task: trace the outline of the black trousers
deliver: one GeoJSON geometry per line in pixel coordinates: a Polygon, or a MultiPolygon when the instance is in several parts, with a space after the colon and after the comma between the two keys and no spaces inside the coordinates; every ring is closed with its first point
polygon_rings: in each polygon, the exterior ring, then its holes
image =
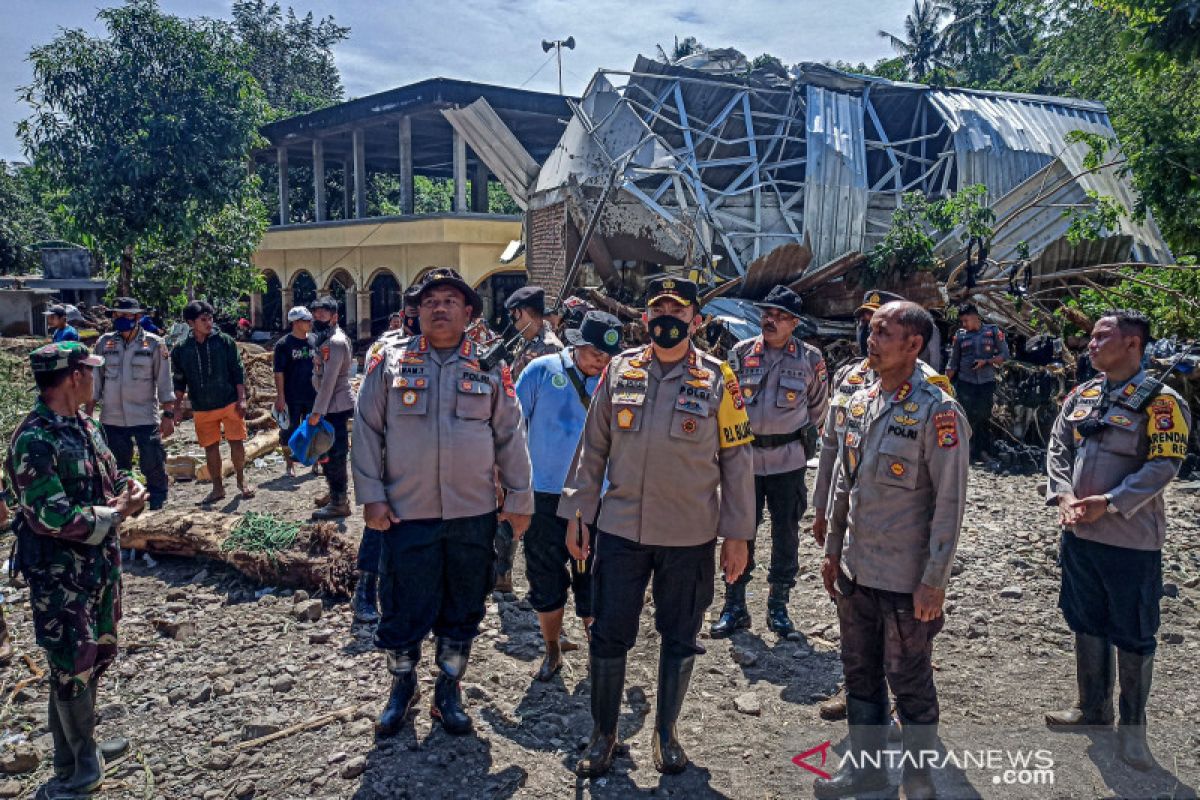
{"type": "Polygon", "coordinates": [[[1059,604],[1069,628],[1074,632],[1108,639],[1115,647],[1141,655],[1150,655],[1156,651],[1156,638],[1160,622],[1160,603],[1162,595],[1162,551],[1146,551],[1113,546],[1080,538],[1070,531],[1063,531],[1060,552],[1062,576],[1059,604]]]}
{"type": "Polygon", "coordinates": [[[661,651],[673,657],[682,658],[705,652],[697,640],[704,614],[714,597],[715,540],[699,545],[684,547],[645,545],[594,529],[593,606],[594,621],[592,627],[591,654],[600,658],[615,658],[625,655],[635,644],[647,585],[652,583],[652,594],[655,606],[655,626],[662,639],[661,651]]]}
{"type": "MultiPolygon", "coordinates": [[[[794,471],[764,476],[756,475],[754,480],[756,497],[756,524],[762,524],[764,507],[769,511],[771,520],[771,557],[767,580],[769,584],[795,587],[798,568],[799,524],[807,505],[805,478],[805,468],[801,468],[794,471]]],[[[749,559],[746,569],[736,583],[744,586],[750,582],[755,563],[756,540],[751,540],[748,545],[749,559]]]]}
{"type": "Polygon", "coordinates": [[[324,418],[334,429],[334,443],[322,460],[325,475],[331,494],[343,495],[348,493],[348,464],[349,442],[348,424],[353,415],[353,410],[324,414],[324,418]]]}
{"type": "Polygon", "coordinates": [[[449,520],[417,520],[398,523],[382,534],[382,544],[379,561],[379,594],[381,618],[376,630],[375,645],[383,650],[400,650],[416,647],[430,634],[459,641],[469,641],[475,637],[486,610],[486,599],[494,582],[492,541],[496,514],[492,512],[480,516],[449,520]]]}
{"type": "Polygon", "coordinates": [[[515,546],[515,535],[510,523],[506,522],[497,522],[493,543],[496,560],[495,571],[499,575],[511,572],[513,563],[515,546]]]}
{"type": "Polygon", "coordinates": [[[304,420],[312,414],[312,401],[303,404],[288,402],[286,404],[288,413],[289,429],[280,431],[280,442],[282,447],[287,448],[291,438],[304,420]]]}
{"type": "Polygon", "coordinates": [[[595,556],[590,554],[583,573],[579,572],[577,562],[572,558],[566,545],[567,521],[557,516],[557,508],[561,495],[535,492],[535,512],[524,538],[524,552],[530,589],[528,599],[534,610],[540,613],[554,612],[565,607],[569,592],[574,594],[576,615],[581,618],[590,617],[592,609],[591,568],[595,556]]]}
{"type": "Polygon", "coordinates": [[[972,430],[970,449],[972,455],[978,455],[985,451],[990,451],[993,440],[990,421],[992,416],[996,386],[995,381],[981,384],[970,383],[962,380],[955,380],[954,385],[957,398],[962,406],[972,430]]]}
{"type": "Polygon", "coordinates": [[[139,457],[139,466],[146,479],[150,505],[158,508],[167,500],[169,484],[165,463],[166,458],[164,446],[157,425],[127,426],[104,425],[103,429],[110,449],[114,456],[119,469],[126,471],[132,470],[134,450],[136,444],[139,457]]]}
{"type": "Polygon", "coordinates": [[[881,590],[854,584],[842,573],[836,602],[840,628],[842,660],[847,694],[857,699],[882,705],[887,703],[887,690],[890,685],[902,721],[907,724],[933,724],[939,721],[939,707],[931,662],[933,639],[943,626],[944,616],[928,622],[918,621],[914,615],[912,595],[881,590]]]}

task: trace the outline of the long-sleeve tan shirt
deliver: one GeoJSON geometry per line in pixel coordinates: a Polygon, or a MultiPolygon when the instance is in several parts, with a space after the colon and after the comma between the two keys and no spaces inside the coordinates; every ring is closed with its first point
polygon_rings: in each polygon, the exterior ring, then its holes
{"type": "Polygon", "coordinates": [[[95,352],[104,359],[104,365],[94,368],[94,383],[93,398],[101,404],[100,422],[105,425],[123,427],[159,425],[159,403],[175,401],[171,364],[166,346],[162,339],[139,328],[128,343],[118,332],[105,333],[97,342],[95,352]]]}
{"type": "Polygon", "coordinates": [[[323,342],[314,351],[313,386],[317,393],[313,406],[313,413],[319,415],[348,411],[354,408],[354,401],[349,382],[350,365],[353,360],[352,346],[347,336],[339,327],[323,342]]]}
{"type": "Polygon", "coordinates": [[[1186,453],[1191,420],[1189,407],[1172,388],[1165,386],[1143,411],[1134,411],[1120,403],[1133,394],[1147,376],[1143,370],[1126,384],[1107,388],[1103,375],[1080,385],[1068,395],[1052,429],[1047,456],[1048,483],[1047,504],[1056,506],[1059,496],[1070,492],[1077,498],[1109,494],[1118,513],[1107,513],[1094,522],[1076,524],[1072,530],[1078,537],[1109,545],[1140,550],[1160,550],[1164,543],[1167,524],[1163,491],[1179,470],[1186,453]],[[1101,425],[1090,437],[1080,433],[1080,425],[1091,417],[1101,425]]]}
{"type": "Polygon", "coordinates": [[[577,510],[588,523],[600,512],[598,527],[605,532],[648,545],[691,546],[709,542],[719,535],[731,539],[753,540],[755,533],[753,458],[749,444],[752,438],[739,386],[729,365],[692,348],[683,360],[664,369],[649,347],[627,351],[612,359],[592,399],[581,439],[566,479],[558,514],[573,520],[577,510]],[[609,483],[601,505],[601,490],[606,476],[609,483]]]}
{"type": "Polygon", "coordinates": [[[825,553],[840,558],[844,569],[862,586],[910,594],[922,583],[935,588],[946,588],[964,514],[969,462],[969,427],[960,405],[947,393],[928,382],[919,364],[906,383],[893,393],[884,392],[878,380],[850,396],[848,404],[835,408],[833,423],[840,442],[825,553]]]}
{"type": "Polygon", "coordinates": [[[444,355],[430,348],[426,338],[419,335],[388,346],[371,361],[358,395],[352,439],[351,464],[357,500],[360,504],[388,501],[394,514],[405,520],[466,518],[496,510],[495,473],[507,493],[503,510],[525,514],[533,513],[532,472],[526,441],[526,431],[510,373],[500,366],[484,372],[478,361],[478,345],[465,337],[456,349],[444,355]]]}
{"type": "Polygon", "coordinates": [[[804,469],[808,457],[800,439],[772,447],[761,447],[761,437],[795,434],[810,425],[818,426],[824,418],[829,398],[828,376],[823,357],[817,348],[792,338],[784,348],[768,348],[761,335],[736,343],[730,361],[741,387],[752,430],[756,438],[753,448],[755,475],[770,475],[804,469]]]}

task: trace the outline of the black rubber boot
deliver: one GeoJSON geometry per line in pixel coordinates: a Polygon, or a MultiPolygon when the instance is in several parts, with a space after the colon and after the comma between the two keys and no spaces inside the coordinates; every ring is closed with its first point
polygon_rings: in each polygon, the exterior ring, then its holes
{"type": "Polygon", "coordinates": [[[413,709],[420,693],[416,673],[416,667],[420,657],[420,646],[403,651],[388,651],[388,668],[393,678],[388,701],[375,724],[376,735],[381,738],[394,736],[403,728],[413,709]]]}
{"type": "Polygon", "coordinates": [[[440,721],[446,732],[455,735],[465,735],[473,729],[473,722],[463,708],[460,681],[466,669],[472,642],[447,639],[441,636],[437,640],[437,649],[436,662],[441,671],[436,681],[434,699],[430,714],[434,719],[440,721]]]}
{"type": "Polygon", "coordinates": [[[61,783],[68,781],[73,776],[75,765],[75,758],[60,718],[56,701],[52,691],[48,703],[48,726],[53,738],[54,750],[52,762],[54,778],[61,783]]]}
{"type": "Polygon", "coordinates": [[[550,682],[561,669],[562,663],[560,641],[546,641],[545,645],[546,649],[545,655],[534,676],[539,682],[550,682]]]}
{"type": "Polygon", "coordinates": [[[101,786],[104,779],[104,761],[95,738],[96,719],[95,714],[95,684],[91,684],[82,694],[71,700],[56,699],[59,721],[74,759],[74,769],[70,778],[62,783],[62,789],[69,794],[89,794],[101,786]]]}
{"type": "Polygon", "coordinates": [[[796,630],[789,616],[787,607],[790,597],[790,588],[781,584],[771,584],[768,599],[767,624],[769,630],[784,639],[791,641],[799,641],[801,637],[800,633],[796,630]]]}
{"type": "Polygon", "coordinates": [[[618,745],[618,724],[621,698],[624,686],[626,663],[626,655],[612,658],[599,658],[593,655],[590,659],[591,707],[594,727],[587,751],[576,767],[576,773],[582,777],[594,778],[605,775],[611,767],[618,745]]]}
{"type": "Polygon", "coordinates": [[[1154,654],[1139,655],[1118,648],[1118,669],[1120,689],[1119,700],[1120,715],[1118,729],[1121,760],[1140,771],[1147,771],[1153,768],[1155,763],[1146,741],[1146,709],[1152,681],[1154,654]]]}
{"type": "Polygon", "coordinates": [[[377,623],[380,617],[377,604],[378,573],[362,570],[357,584],[353,601],[353,618],[355,623],[377,623]]]}
{"type": "Polygon", "coordinates": [[[820,800],[826,800],[879,791],[889,787],[887,769],[883,766],[882,753],[886,748],[889,717],[888,704],[866,701],[847,695],[847,717],[849,725],[850,752],[856,756],[853,760],[844,759],[842,767],[837,774],[828,779],[817,778],[813,785],[814,795],[820,800]]]}
{"type": "Polygon", "coordinates": [[[695,656],[682,658],[660,652],[658,679],[657,711],[653,739],[653,758],[656,769],[662,774],[677,774],[683,771],[688,763],[688,758],[676,735],[676,723],[691,679],[695,656]]]}
{"type": "Polygon", "coordinates": [[[903,724],[903,746],[905,753],[902,770],[901,797],[905,800],[932,800],[937,796],[932,778],[929,762],[937,757],[937,724],[919,724],[906,721],[903,724]]]}
{"type": "Polygon", "coordinates": [[[1114,649],[1105,638],[1082,634],[1075,634],[1075,648],[1078,695],[1077,703],[1072,708],[1047,713],[1045,717],[1047,725],[1052,728],[1071,728],[1101,726],[1111,726],[1113,722],[1114,649]]]}
{"type": "Polygon", "coordinates": [[[748,629],[752,623],[745,602],[745,584],[726,585],[726,596],[724,605],[718,620],[711,625],[710,632],[713,638],[727,638],[740,629],[748,629]]]}

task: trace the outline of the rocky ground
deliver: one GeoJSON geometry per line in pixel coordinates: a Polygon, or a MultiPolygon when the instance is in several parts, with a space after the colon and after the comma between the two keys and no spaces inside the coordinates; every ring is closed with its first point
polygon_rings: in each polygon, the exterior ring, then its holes
{"type": "MultiPolygon", "coordinates": [[[[127,563],[121,658],[101,687],[101,734],[121,732],[135,741],[130,756],[112,766],[105,796],[118,798],[375,797],[622,797],[636,795],[755,797],[811,796],[812,772],[792,763],[795,755],[844,739],[845,723],[820,721],[816,706],[837,690],[840,671],[834,610],[818,583],[819,550],[806,541],[791,612],[806,636],[800,643],[780,642],[765,631],[765,585],[760,574],[752,584],[753,629],[725,641],[706,641],[683,713],[679,732],[694,763],[681,777],[662,777],[653,769],[650,752],[657,646],[649,607],[631,664],[621,726],[630,750],[605,780],[578,781],[571,770],[590,732],[585,649],[570,654],[558,680],[544,685],[529,679],[541,652],[535,617],[526,602],[521,556],[517,556],[516,595],[493,598],[464,684],[477,735],[453,739],[422,714],[393,741],[375,742],[371,726],[389,681],[368,629],[352,626],[348,604],[255,586],[225,566],[178,559],[127,563]]],[[[1199,493],[1176,484],[1167,495],[1172,522],[1164,561],[1167,586],[1156,680],[1150,711],[1153,749],[1162,769],[1132,776],[1114,758],[1112,734],[1050,734],[1040,724],[1042,712],[1074,697],[1070,637],[1057,610],[1056,534],[1051,513],[1040,504],[1037,479],[973,472],[967,521],[935,660],[943,710],[943,741],[953,752],[971,751],[978,759],[936,775],[943,797],[1191,797],[1200,779],[1200,730],[1194,721],[1200,701],[1194,670],[1200,650],[1196,601],[1200,596],[1199,493]],[[990,749],[999,760],[1044,749],[1053,763],[1053,785],[1020,786],[1030,775],[1004,775],[1001,761],[975,767],[990,749]]],[[[19,656],[0,676],[5,768],[37,768],[0,779],[0,797],[29,796],[49,772],[50,741],[45,725],[46,690],[19,656]]],[[[315,478],[284,479],[281,464],[268,462],[251,471],[260,496],[226,503],[229,512],[268,511],[292,518],[306,517],[323,482],[315,478]]],[[[43,663],[32,641],[26,594],[5,585],[6,612],[18,651],[43,663]]],[[[174,488],[171,504],[194,503],[209,487],[188,483],[174,488]]],[[[425,699],[433,693],[428,654],[422,680],[425,699]]],[[[576,642],[584,639],[577,621],[567,631],[576,642]]],[[[357,536],[362,523],[349,520],[346,527],[357,536]]],[[[819,751],[804,761],[820,768],[819,751]]]]}

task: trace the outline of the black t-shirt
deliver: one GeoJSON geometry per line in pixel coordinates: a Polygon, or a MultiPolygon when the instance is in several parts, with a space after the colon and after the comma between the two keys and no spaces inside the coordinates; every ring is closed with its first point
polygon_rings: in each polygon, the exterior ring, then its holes
{"type": "Polygon", "coordinates": [[[313,348],[310,340],[297,338],[289,333],[276,343],[273,356],[274,372],[284,374],[284,394],[287,405],[311,408],[316,396],[316,392],[312,384],[313,364],[313,348]]]}

